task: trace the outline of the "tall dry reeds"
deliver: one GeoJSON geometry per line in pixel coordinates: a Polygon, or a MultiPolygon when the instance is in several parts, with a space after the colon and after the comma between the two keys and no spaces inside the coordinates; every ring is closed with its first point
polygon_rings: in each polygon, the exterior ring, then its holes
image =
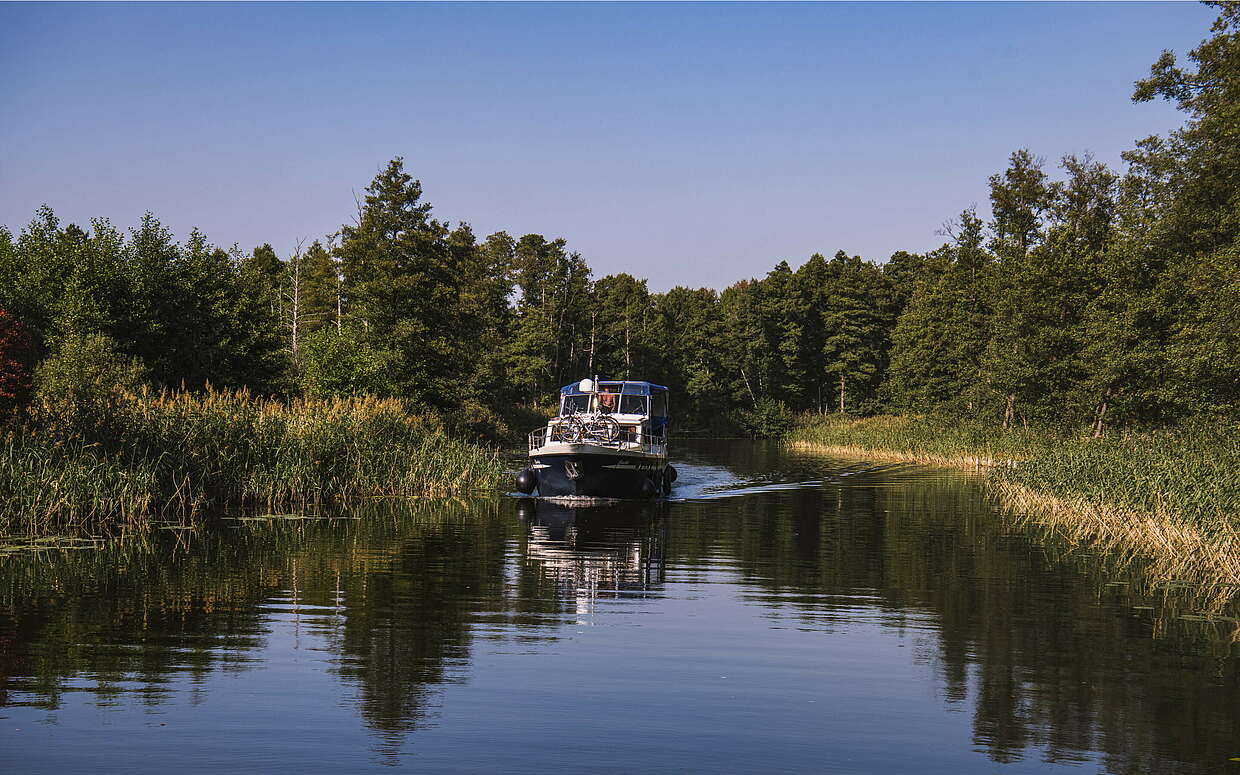
{"type": "Polygon", "coordinates": [[[885,416],[862,419],[813,416],[804,418],[788,439],[791,446],[830,455],[915,462],[984,471],[986,483],[1007,512],[1019,521],[1032,521],[1051,528],[1070,541],[1090,545],[1115,556],[1142,556],[1152,578],[1224,585],[1240,585],[1240,427],[1227,423],[1197,424],[1161,431],[1115,433],[1102,437],[1004,429],[974,423],[919,416],[885,416]]]}
{"type": "Polygon", "coordinates": [[[173,393],[133,396],[110,396],[104,400],[41,405],[32,412],[30,421],[0,437],[0,523],[9,531],[110,521],[136,525],[154,516],[189,516],[215,504],[238,503],[272,506],[363,496],[448,494],[495,486],[502,472],[497,453],[450,437],[436,418],[411,411],[395,399],[357,398],[284,402],[253,397],[243,392],[215,392],[203,394],[173,393]]]}

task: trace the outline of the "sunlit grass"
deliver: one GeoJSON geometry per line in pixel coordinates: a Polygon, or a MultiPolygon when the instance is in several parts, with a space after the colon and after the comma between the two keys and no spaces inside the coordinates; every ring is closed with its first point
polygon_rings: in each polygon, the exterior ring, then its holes
{"type": "Polygon", "coordinates": [[[821,451],[839,454],[865,453],[871,456],[883,455],[890,459],[946,465],[975,467],[1006,465],[1048,451],[1056,441],[1046,436],[1021,429],[1008,431],[977,423],[922,416],[879,416],[856,419],[834,415],[809,414],[802,416],[787,440],[796,445],[817,448],[821,451]]]}
{"type": "Polygon", "coordinates": [[[791,434],[788,442],[801,448],[839,456],[891,459],[985,470],[987,484],[1008,511],[1049,524],[1073,541],[1096,544],[1110,553],[1136,552],[1154,560],[1154,574],[1166,578],[1206,578],[1231,584],[1240,583],[1240,429],[1233,424],[1197,424],[1164,431],[1116,432],[1094,439],[1088,433],[1068,434],[1015,430],[929,417],[878,417],[856,420],[808,415],[791,434]]]}

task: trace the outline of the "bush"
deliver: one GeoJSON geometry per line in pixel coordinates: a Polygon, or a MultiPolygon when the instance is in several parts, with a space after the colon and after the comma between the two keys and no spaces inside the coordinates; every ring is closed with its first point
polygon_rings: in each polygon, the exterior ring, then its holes
{"type": "Polygon", "coordinates": [[[757,406],[752,410],[742,410],[736,413],[735,422],[744,432],[757,437],[779,437],[789,432],[795,424],[795,415],[783,402],[768,398],[763,398],[757,402],[757,406]]]}
{"type": "Polygon", "coordinates": [[[354,330],[348,328],[338,331],[332,328],[323,328],[308,335],[301,341],[299,357],[299,378],[303,392],[308,397],[322,399],[366,394],[381,395],[390,393],[390,381],[388,377],[390,360],[385,354],[374,349],[354,330]]]}
{"type": "Polygon", "coordinates": [[[34,350],[33,341],[23,325],[7,311],[0,309],[0,422],[13,415],[29,401],[32,384],[32,364],[34,360],[34,350]]]}
{"type": "Polygon", "coordinates": [[[92,334],[69,336],[36,370],[34,376],[37,400],[41,405],[63,407],[105,402],[140,392],[147,383],[147,371],[139,359],[118,352],[115,342],[105,335],[92,334]]]}

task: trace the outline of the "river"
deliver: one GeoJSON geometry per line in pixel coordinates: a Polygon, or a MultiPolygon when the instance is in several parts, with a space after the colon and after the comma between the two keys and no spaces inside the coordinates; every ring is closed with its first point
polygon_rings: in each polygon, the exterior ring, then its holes
{"type": "Polygon", "coordinates": [[[678,443],[680,480],[668,501],[576,507],[517,497],[375,502],[328,514],[226,516],[199,531],[163,529],[153,538],[96,550],[22,552],[0,559],[0,749],[5,772],[351,772],[399,767],[428,772],[658,772],[1023,773],[1027,772],[1240,773],[1240,650],[1232,608],[1204,607],[1197,590],[1144,583],[1140,571],[1013,522],[995,509],[975,479],[949,470],[813,458],[766,443],[709,440],[678,443]]]}

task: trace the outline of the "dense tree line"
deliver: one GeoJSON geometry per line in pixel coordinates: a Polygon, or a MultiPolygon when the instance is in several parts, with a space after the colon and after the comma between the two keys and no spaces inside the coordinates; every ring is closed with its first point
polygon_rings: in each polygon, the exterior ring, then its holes
{"type": "Polygon", "coordinates": [[[282,259],[266,244],[246,253],[214,247],[197,231],[181,244],[150,214],[126,234],[100,219],[86,228],[61,224],[46,206],[17,236],[0,228],[0,306],[30,332],[35,352],[127,359],[155,386],[246,387],[259,393],[327,395],[365,392],[399,396],[485,424],[508,407],[546,402],[558,386],[585,375],[652,379],[672,387],[682,426],[771,428],[793,412],[942,412],[1018,424],[1094,425],[1173,422],[1197,414],[1235,414],[1240,404],[1240,5],[1225,3],[1210,38],[1189,55],[1196,69],[1183,69],[1167,51],[1135,89],[1134,100],[1167,98],[1188,113],[1187,124],[1167,137],[1149,137],[1124,156],[1129,167],[1122,175],[1087,157],[1065,156],[1055,172],[1028,150],[1013,152],[1006,169],[990,178],[990,220],[966,209],[946,227],[947,244],[922,256],[898,252],[880,265],[839,250],[830,258],[816,253],[797,268],[782,260],[763,277],[740,281],[721,291],[679,287],[651,294],[646,281],[622,273],[598,278],[564,240],[500,232],[479,240],[468,224],[439,221],[399,157],[374,177],[351,225],[282,259]]]}

